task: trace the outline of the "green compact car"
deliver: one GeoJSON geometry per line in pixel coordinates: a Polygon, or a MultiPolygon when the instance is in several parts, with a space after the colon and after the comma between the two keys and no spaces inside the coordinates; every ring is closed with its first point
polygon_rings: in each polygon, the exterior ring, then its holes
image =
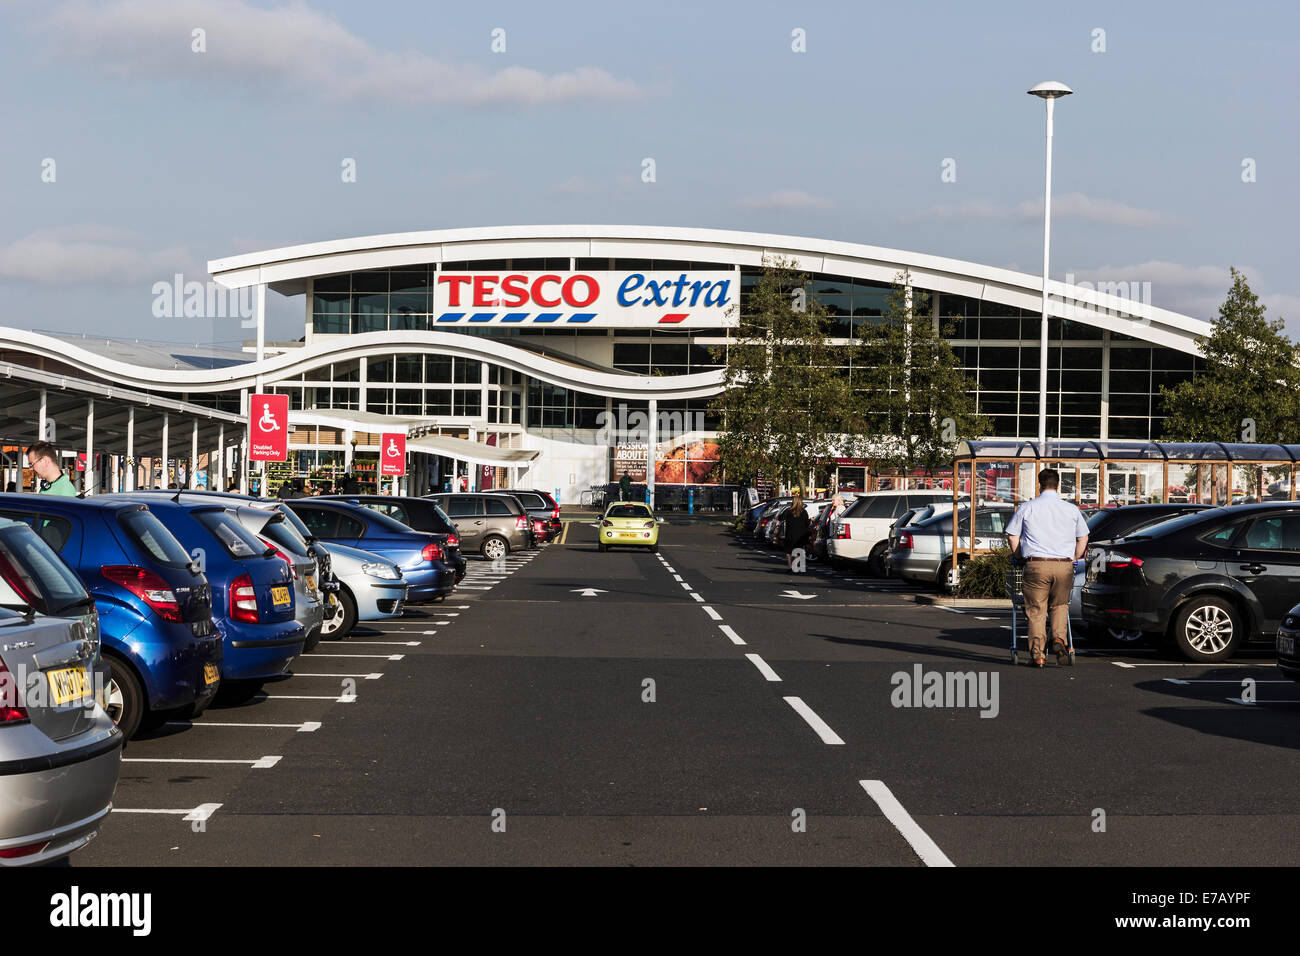
{"type": "Polygon", "coordinates": [[[598,550],[602,552],[613,546],[645,547],[657,553],[660,519],[656,518],[649,506],[639,503],[617,502],[610,505],[605,512],[598,530],[598,550]]]}

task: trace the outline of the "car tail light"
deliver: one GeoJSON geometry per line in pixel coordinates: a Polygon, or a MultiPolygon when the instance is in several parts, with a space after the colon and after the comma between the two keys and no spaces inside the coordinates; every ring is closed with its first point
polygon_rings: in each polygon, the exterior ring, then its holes
{"type": "Polygon", "coordinates": [[[529,526],[529,517],[525,515],[516,516],[516,530],[528,530],[529,526]]]}
{"type": "Polygon", "coordinates": [[[911,533],[904,532],[898,535],[897,544],[897,548],[903,550],[914,549],[914,544],[913,537],[911,533]]]}
{"type": "Polygon", "coordinates": [[[602,527],[613,527],[613,522],[609,520],[602,520],[602,527]]]}
{"type": "Polygon", "coordinates": [[[20,704],[17,681],[14,676],[7,668],[4,663],[0,660],[0,725],[29,720],[26,709],[20,704]]]}
{"type": "Polygon", "coordinates": [[[552,520],[558,522],[560,519],[560,508],[557,502],[553,510],[552,516],[552,520]]]}
{"type": "Polygon", "coordinates": [[[38,854],[44,851],[49,845],[49,841],[48,841],[0,850],[0,858],[7,859],[14,859],[21,858],[38,854]]]}
{"type": "Polygon", "coordinates": [[[643,527],[647,528],[651,528],[655,527],[656,522],[652,521],[646,521],[643,526],[643,527]]]}
{"type": "Polygon", "coordinates": [[[163,579],[153,572],[145,568],[134,566],[103,566],[100,570],[104,577],[122,586],[141,599],[164,620],[179,621],[183,619],[178,601],[175,594],[163,579]]]}
{"type": "Polygon", "coordinates": [[[293,563],[281,549],[273,543],[262,537],[261,539],[265,545],[273,551],[275,555],[285,562],[288,566],[293,580],[298,580],[298,573],[293,563]]]}
{"type": "Polygon", "coordinates": [[[835,539],[851,539],[851,527],[845,523],[841,523],[835,528],[835,539]]]}
{"type": "Polygon", "coordinates": [[[432,562],[443,558],[443,551],[437,542],[431,541],[422,548],[422,556],[423,560],[432,562]]]}
{"type": "Polygon", "coordinates": [[[237,577],[231,582],[229,606],[231,619],[237,621],[248,623],[258,623],[258,609],[255,590],[250,576],[245,574],[237,577]]]}
{"type": "Polygon", "coordinates": [[[1108,553],[1107,558],[1107,567],[1110,571],[1132,567],[1140,567],[1144,564],[1141,558],[1120,552],[1113,551],[1108,553]]]}

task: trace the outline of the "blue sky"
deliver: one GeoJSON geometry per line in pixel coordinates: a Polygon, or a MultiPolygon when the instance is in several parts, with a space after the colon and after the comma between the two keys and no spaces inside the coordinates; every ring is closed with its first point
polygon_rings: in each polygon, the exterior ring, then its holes
{"type": "MultiPolygon", "coordinates": [[[[1024,91],[1043,79],[1060,79],[1077,92],[1058,103],[1054,160],[1053,277],[1150,281],[1154,303],[1210,320],[1228,288],[1228,266],[1243,268],[1263,301],[1300,338],[1300,282],[1293,267],[1293,225],[1300,217],[1297,57],[1300,6],[1284,3],[1041,4],[758,2],[553,3],[257,2],[250,0],[106,0],[100,3],[0,0],[0,117],[5,133],[0,165],[0,291],[6,325],[178,342],[236,342],[248,334],[234,320],[154,319],[152,285],[178,272],[203,281],[210,258],[298,242],[399,231],[513,223],[638,223],[731,228],[848,240],[1040,271],[1044,107],[1024,91]],[[644,157],[656,159],[657,182],[639,180],[644,157]],[[190,52],[194,27],[206,30],[207,52],[190,52]],[[342,183],[339,164],[356,159],[357,182],[342,183]],[[795,28],[806,31],[807,53],[790,50],[795,28]],[[491,32],[505,29],[506,52],[493,54],[491,32]],[[1256,182],[1241,182],[1245,158],[1256,161],[1256,182]],[[941,182],[941,165],[956,160],[956,182],[941,182]],[[55,182],[41,182],[45,159],[55,160],[55,182]],[[1093,52],[1097,28],[1105,31],[1105,52],[1093,52]]],[[[300,302],[271,295],[273,338],[301,335],[300,302]]]]}

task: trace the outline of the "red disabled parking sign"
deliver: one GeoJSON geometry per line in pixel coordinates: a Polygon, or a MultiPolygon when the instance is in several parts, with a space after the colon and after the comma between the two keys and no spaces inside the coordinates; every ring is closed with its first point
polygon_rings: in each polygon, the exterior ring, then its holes
{"type": "Polygon", "coordinates": [[[249,419],[249,460],[282,462],[288,460],[288,395],[255,394],[250,396],[249,419]]]}
{"type": "Polygon", "coordinates": [[[385,476],[404,476],[406,468],[406,435],[402,433],[381,433],[381,450],[380,473],[385,476]]]}

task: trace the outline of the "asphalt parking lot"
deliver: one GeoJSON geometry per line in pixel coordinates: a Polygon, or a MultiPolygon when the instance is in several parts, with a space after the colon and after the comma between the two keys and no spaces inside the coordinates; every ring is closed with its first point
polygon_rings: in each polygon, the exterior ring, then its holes
{"type": "Polygon", "coordinates": [[[1258,651],[1216,667],[1193,666],[1155,649],[1092,650],[1081,644],[1075,667],[1015,668],[1008,662],[1009,612],[918,605],[908,585],[817,568],[802,577],[786,574],[784,559],[715,526],[665,526],[659,552],[597,552],[592,525],[574,521],[563,541],[494,565],[478,560],[452,599],[322,645],[249,705],[213,708],[191,725],[170,725],[129,744],[111,818],[99,839],[72,858],[72,865],[556,864],[1135,865],[1294,865],[1300,858],[1300,823],[1289,791],[1299,769],[1300,692],[1258,651]],[[929,701],[909,684],[936,672],[971,674],[971,698],[929,701]]]}

